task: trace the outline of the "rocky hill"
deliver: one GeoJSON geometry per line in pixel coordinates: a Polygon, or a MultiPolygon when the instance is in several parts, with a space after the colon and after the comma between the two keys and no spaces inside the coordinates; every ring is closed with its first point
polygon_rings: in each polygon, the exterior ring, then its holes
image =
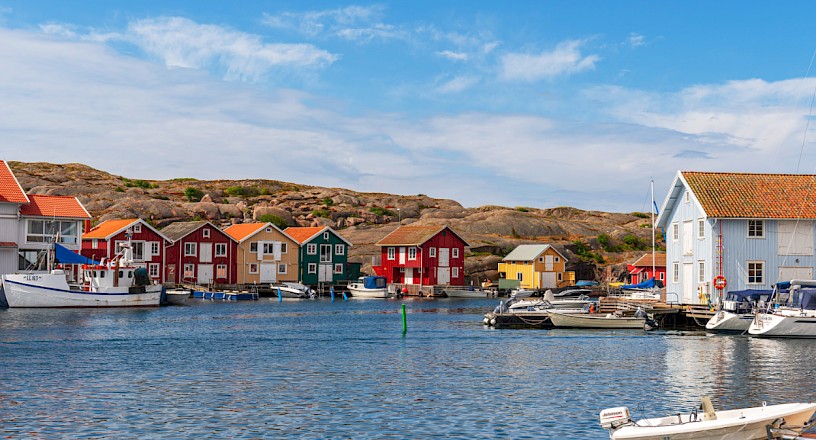
{"type": "Polygon", "coordinates": [[[94,218],[94,224],[109,219],[142,217],[160,229],[172,222],[205,219],[221,225],[257,220],[272,221],[281,226],[331,226],[354,244],[350,251],[350,260],[362,262],[364,271],[370,272],[370,257],[378,252],[375,243],[401,224],[447,224],[470,243],[465,272],[472,280],[497,279],[497,262],[517,245],[524,243],[546,243],[554,245],[570,260],[569,269],[576,270],[579,279],[617,279],[625,269],[625,264],[639,257],[652,246],[649,216],[639,213],[608,213],[564,207],[545,209],[492,206],[465,208],[456,201],[433,198],[426,195],[396,195],[380,193],[363,193],[340,188],[325,188],[271,180],[227,180],[207,181],[185,178],[166,180],[145,180],[114,175],[80,164],[64,164],[8,162],[23,188],[31,194],[64,195],[77,196],[94,218]]]}

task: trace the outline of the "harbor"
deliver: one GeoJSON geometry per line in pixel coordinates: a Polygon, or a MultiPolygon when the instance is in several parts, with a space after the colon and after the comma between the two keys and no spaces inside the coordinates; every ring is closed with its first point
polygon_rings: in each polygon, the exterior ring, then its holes
{"type": "Polygon", "coordinates": [[[188,306],[126,309],[0,309],[0,369],[19,373],[5,375],[0,408],[4,421],[0,433],[9,437],[109,437],[334,438],[374,438],[393,437],[602,439],[609,435],[597,422],[600,410],[626,405],[634,418],[659,417],[698,407],[700,396],[709,396],[717,410],[813,400],[816,380],[802,360],[813,341],[713,335],[704,331],[657,331],[553,329],[531,331],[497,330],[482,324],[482,314],[496,305],[497,299],[410,298],[375,300],[283,300],[263,298],[256,301],[189,300],[188,306]],[[401,305],[407,306],[407,332],[402,333],[401,305]]]}

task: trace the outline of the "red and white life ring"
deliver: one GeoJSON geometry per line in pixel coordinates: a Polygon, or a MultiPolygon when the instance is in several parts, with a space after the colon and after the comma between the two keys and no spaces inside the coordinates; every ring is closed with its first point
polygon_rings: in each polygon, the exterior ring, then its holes
{"type": "Polygon", "coordinates": [[[713,282],[714,287],[719,290],[724,290],[727,285],[727,281],[725,277],[721,275],[718,275],[714,277],[713,282]]]}

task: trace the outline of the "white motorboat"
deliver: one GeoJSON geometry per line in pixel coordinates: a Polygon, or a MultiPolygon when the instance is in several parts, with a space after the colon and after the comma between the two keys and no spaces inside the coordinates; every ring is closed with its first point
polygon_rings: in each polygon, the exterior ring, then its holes
{"type": "Polygon", "coordinates": [[[192,291],[185,289],[166,289],[164,297],[164,304],[169,305],[185,305],[187,301],[191,295],[192,291]]]}
{"type": "Polygon", "coordinates": [[[309,287],[301,283],[293,282],[283,282],[279,284],[272,284],[271,288],[274,294],[278,294],[283,298],[314,298],[316,295],[315,291],[309,287]]]}
{"type": "Polygon", "coordinates": [[[512,299],[508,301],[508,307],[509,311],[520,310],[531,308],[548,309],[581,309],[595,303],[586,295],[575,298],[553,298],[552,293],[548,291],[549,295],[545,294],[544,298],[530,298],[518,300],[517,301],[512,299]]]}
{"type": "Polygon", "coordinates": [[[816,280],[791,280],[787,302],[777,306],[773,304],[767,310],[756,314],[748,329],[748,333],[755,336],[770,337],[801,338],[816,338],[816,280]]]}
{"type": "Polygon", "coordinates": [[[118,256],[113,263],[83,266],[84,283],[69,283],[64,270],[54,269],[47,273],[27,273],[2,275],[6,301],[11,308],[58,307],[125,307],[158,306],[161,298],[162,285],[151,282],[146,269],[125,264],[120,265],[120,260],[118,256]]]}
{"type": "Polygon", "coordinates": [[[718,332],[746,332],[754,318],[754,310],[759,304],[768,301],[774,291],[770,290],[744,290],[742,291],[734,291],[728,292],[720,310],[706,323],[706,329],[718,332]]]}
{"type": "MultiPolygon", "coordinates": [[[[548,311],[549,317],[554,327],[584,328],[605,329],[645,329],[647,324],[647,317],[645,313],[635,316],[621,316],[614,314],[585,314],[565,313],[553,309],[548,311]]],[[[652,323],[648,325],[654,326],[652,323]]]]}
{"type": "Polygon", "coordinates": [[[361,278],[356,282],[349,283],[347,287],[352,296],[358,298],[386,298],[394,296],[388,292],[387,285],[387,281],[385,277],[377,276],[366,276],[361,278]]]}
{"type": "Polygon", "coordinates": [[[487,291],[477,288],[472,287],[456,286],[447,286],[443,288],[443,291],[447,297],[452,298],[487,298],[489,295],[487,291]]]}
{"type": "Polygon", "coordinates": [[[514,298],[518,299],[527,298],[531,296],[536,293],[536,290],[529,289],[523,288],[519,288],[510,290],[510,298],[514,298]]]}
{"type": "Polygon", "coordinates": [[[663,417],[644,419],[633,422],[627,407],[608,408],[600,413],[600,423],[603,428],[608,429],[612,440],[694,439],[699,440],[743,440],[776,438],[780,435],[796,436],[809,427],[807,423],[816,411],[816,403],[792,403],[745,408],[719,411],[715,411],[708,398],[704,396],[699,414],[696,406],[691,412],[663,417]]]}

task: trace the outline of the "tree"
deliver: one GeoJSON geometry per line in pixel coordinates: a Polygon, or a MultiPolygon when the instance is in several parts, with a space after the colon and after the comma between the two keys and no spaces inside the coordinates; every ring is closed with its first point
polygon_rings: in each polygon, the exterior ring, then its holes
{"type": "Polygon", "coordinates": [[[199,189],[193,187],[189,187],[185,189],[184,193],[187,198],[190,202],[199,202],[202,198],[204,196],[204,192],[199,189]]]}
{"type": "Polygon", "coordinates": [[[266,214],[259,216],[257,220],[264,223],[272,223],[281,230],[285,229],[289,226],[288,222],[284,219],[278,216],[271,214],[266,214]]]}

